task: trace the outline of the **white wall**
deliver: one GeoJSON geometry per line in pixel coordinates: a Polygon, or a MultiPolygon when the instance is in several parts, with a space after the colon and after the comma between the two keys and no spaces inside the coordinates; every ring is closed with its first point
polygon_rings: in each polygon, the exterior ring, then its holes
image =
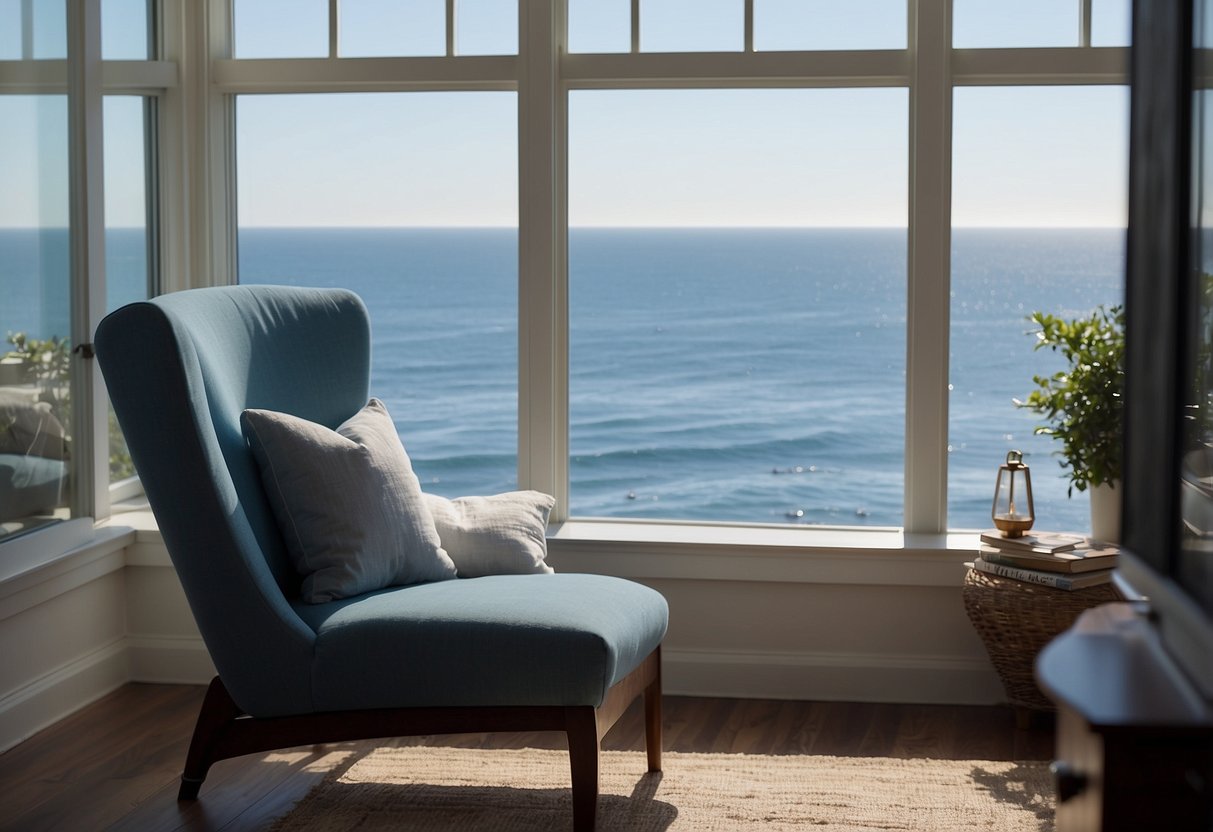
{"type": "Polygon", "coordinates": [[[130,680],[126,647],[126,596],[124,575],[126,546],[136,537],[130,530],[89,533],[87,542],[33,568],[20,568],[23,556],[39,553],[29,548],[41,536],[43,545],[55,546],[61,536],[55,530],[5,544],[0,555],[0,648],[0,751],[5,749],[130,680]]]}
{"type": "MultiPolygon", "coordinates": [[[[782,545],[788,538],[767,530],[709,530],[713,540],[696,542],[687,530],[668,530],[665,542],[628,540],[640,532],[633,527],[604,524],[566,524],[552,538],[550,560],[558,571],[594,571],[638,580],[662,592],[671,605],[671,627],[663,649],[665,690],[671,694],[858,701],[987,704],[1003,701],[1001,686],[964,613],[961,594],[967,538],[908,544],[897,534],[833,537],[812,553],[782,545]]],[[[121,514],[97,541],[47,565],[0,581],[0,749],[5,749],[128,681],[205,684],[215,673],[150,514],[121,514]]]]}

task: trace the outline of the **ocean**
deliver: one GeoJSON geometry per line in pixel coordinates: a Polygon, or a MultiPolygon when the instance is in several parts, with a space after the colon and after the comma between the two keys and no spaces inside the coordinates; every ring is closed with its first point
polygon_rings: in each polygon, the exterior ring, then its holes
{"type": "MultiPolygon", "coordinates": [[[[905,406],[906,236],[901,229],[573,229],[570,233],[570,509],[574,516],[802,524],[897,526],[902,522],[905,406]]],[[[238,234],[241,282],[347,287],[362,295],[372,315],[373,353],[371,389],[391,411],[424,488],[450,496],[492,493],[516,488],[517,236],[506,229],[245,229],[238,234]]],[[[1012,403],[1032,391],[1031,377],[1061,368],[1055,355],[1034,351],[1027,315],[1038,308],[1068,317],[1121,301],[1124,258],[1124,230],[955,230],[953,244],[949,426],[949,527],[986,528],[997,467],[1011,448],[1023,450],[1032,472],[1039,528],[1084,530],[1089,522],[1086,495],[1070,497],[1051,439],[1032,435],[1037,418],[1012,403]]],[[[107,238],[111,305],[142,292],[141,234],[114,230],[107,238]]],[[[54,307],[9,259],[0,269],[0,290],[18,303],[0,313],[0,329],[45,329],[48,315],[23,310],[22,297],[37,311],[54,307]]],[[[0,233],[4,250],[30,231],[0,233]]]]}

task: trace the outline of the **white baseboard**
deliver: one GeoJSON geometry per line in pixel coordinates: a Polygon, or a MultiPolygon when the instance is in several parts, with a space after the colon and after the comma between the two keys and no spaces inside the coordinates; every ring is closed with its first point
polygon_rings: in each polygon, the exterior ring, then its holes
{"type": "Polygon", "coordinates": [[[0,752],[5,751],[38,732],[116,689],[130,680],[125,640],[120,639],[97,648],[43,676],[30,682],[0,698],[0,752]]]}
{"type": "Polygon", "coordinates": [[[99,647],[43,676],[29,682],[0,698],[0,754],[38,732],[129,682],[146,682],[176,684],[207,684],[215,675],[215,668],[200,637],[127,637],[99,647]]]}
{"type": "Polygon", "coordinates": [[[142,636],[126,638],[131,681],[168,684],[208,684],[217,673],[201,637],[175,636],[150,637],[142,636]]]}
{"type": "Polygon", "coordinates": [[[996,675],[987,661],[952,657],[823,653],[774,653],[663,649],[663,687],[666,694],[736,698],[761,698],[795,700],[986,705],[1004,702],[1006,698],[996,675]]]}

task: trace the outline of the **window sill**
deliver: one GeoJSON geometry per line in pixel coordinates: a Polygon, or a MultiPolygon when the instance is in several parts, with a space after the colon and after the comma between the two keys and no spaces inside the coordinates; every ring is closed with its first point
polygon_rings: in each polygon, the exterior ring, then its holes
{"type": "Polygon", "coordinates": [[[961,586],[964,574],[963,562],[973,559],[978,548],[978,532],[921,535],[888,528],[791,527],[693,523],[661,523],[598,519],[567,521],[548,528],[549,557],[556,568],[571,571],[590,571],[641,579],[675,579],[853,584],[904,586],[961,586]]]}
{"type": "MultiPolygon", "coordinates": [[[[961,532],[933,535],[906,534],[894,528],[803,527],[594,519],[579,519],[551,525],[548,530],[549,560],[558,571],[583,571],[644,580],[705,580],[913,586],[961,586],[964,574],[963,562],[973,559],[978,548],[978,532],[961,532]]],[[[135,532],[125,562],[132,566],[171,566],[154,518],[144,502],[117,506],[109,523],[135,532]]]]}
{"type": "Polygon", "coordinates": [[[0,560],[0,620],[11,617],[31,607],[123,568],[125,564],[125,549],[135,540],[132,530],[119,525],[95,526],[89,518],[77,518],[21,537],[3,545],[0,560]]]}

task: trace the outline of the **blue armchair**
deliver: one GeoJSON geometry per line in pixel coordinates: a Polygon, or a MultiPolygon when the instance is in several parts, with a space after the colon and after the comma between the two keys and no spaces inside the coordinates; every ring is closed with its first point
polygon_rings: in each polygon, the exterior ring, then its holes
{"type": "Polygon", "coordinates": [[[371,345],[368,315],[360,299],[348,291],[259,286],[190,290],[127,306],[106,317],[95,334],[96,353],[131,453],[197,624],[218,672],[205,697],[186,761],[178,799],[195,799],[213,761],[302,744],[394,736],[506,730],[565,731],[570,752],[575,830],[594,829],[600,739],[634,699],[644,695],[649,770],[660,770],[660,645],[669,619],[666,603],[657,592],[622,579],[582,574],[488,576],[395,587],[321,604],[305,604],[239,420],[245,408],[274,409],[334,428],[367,402],[371,345]]]}

